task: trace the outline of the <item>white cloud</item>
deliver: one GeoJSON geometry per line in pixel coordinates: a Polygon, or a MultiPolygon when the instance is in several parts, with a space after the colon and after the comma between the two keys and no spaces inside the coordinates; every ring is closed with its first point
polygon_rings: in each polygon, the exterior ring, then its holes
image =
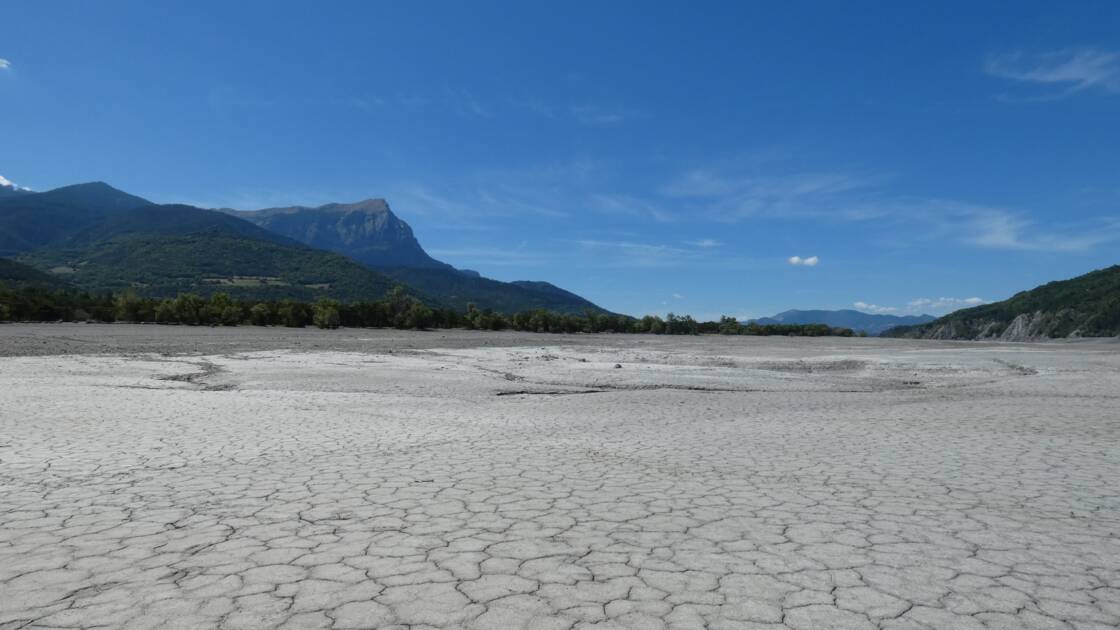
{"type": "Polygon", "coordinates": [[[811,267],[816,266],[819,262],[819,256],[812,256],[804,258],[794,255],[787,260],[789,264],[797,266],[807,266],[811,267]]]}
{"type": "Polygon", "coordinates": [[[9,180],[2,176],[0,176],[0,187],[5,187],[17,189],[17,190],[30,191],[30,188],[22,187],[9,180]]]}
{"type": "Polygon", "coordinates": [[[917,298],[910,301],[903,307],[888,306],[860,301],[853,302],[853,306],[858,310],[875,314],[897,314],[901,315],[908,314],[914,315],[923,314],[939,315],[965,308],[987,303],[987,301],[979,297],[958,298],[952,297],[940,297],[936,298],[917,298]]]}
{"type": "Polygon", "coordinates": [[[983,67],[988,74],[1008,80],[1045,86],[1062,87],[1061,91],[1044,95],[1041,100],[1053,100],[1065,97],[1084,90],[1096,87],[1112,92],[1120,92],[1120,52],[1086,48],[1053,51],[1039,54],[1018,52],[989,56],[983,67]]]}
{"type": "Polygon", "coordinates": [[[702,239],[697,241],[688,241],[687,243],[696,247],[708,249],[720,247],[724,244],[721,241],[713,239],[702,239]]]}
{"type": "Polygon", "coordinates": [[[672,293],[672,298],[676,300],[680,300],[685,299],[683,295],[679,293],[672,293]]]}
{"type": "Polygon", "coordinates": [[[954,310],[983,304],[987,301],[979,297],[962,298],[944,297],[937,298],[918,298],[907,303],[907,310],[910,312],[917,312],[922,310],[941,311],[954,310]]]}
{"type": "Polygon", "coordinates": [[[9,69],[11,65],[10,61],[6,59],[0,58],[0,70],[9,69]]]}
{"type": "Polygon", "coordinates": [[[885,314],[894,313],[900,310],[895,307],[882,306],[861,301],[857,301],[853,305],[856,309],[875,314],[885,314]]]}

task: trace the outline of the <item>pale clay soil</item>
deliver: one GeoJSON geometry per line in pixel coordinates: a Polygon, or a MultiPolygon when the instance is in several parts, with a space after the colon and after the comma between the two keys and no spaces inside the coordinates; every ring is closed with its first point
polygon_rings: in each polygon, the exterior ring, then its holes
{"type": "Polygon", "coordinates": [[[1036,628],[1099,629],[1120,627],[1120,343],[996,344],[839,339],[528,335],[515,333],[202,329],[152,326],[0,325],[0,628],[793,628],[1036,628]]]}

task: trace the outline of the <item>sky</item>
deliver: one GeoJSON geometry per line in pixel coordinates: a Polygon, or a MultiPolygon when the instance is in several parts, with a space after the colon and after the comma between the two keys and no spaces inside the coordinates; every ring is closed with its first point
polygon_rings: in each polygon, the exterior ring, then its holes
{"type": "Polygon", "coordinates": [[[547,280],[617,312],[759,317],[794,308],[857,308],[868,312],[940,314],[1120,262],[1120,3],[648,2],[54,2],[5,1],[0,39],[0,177],[37,191],[97,179],[157,202],[243,209],[385,198],[435,258],[502,280],[547,280]]]}

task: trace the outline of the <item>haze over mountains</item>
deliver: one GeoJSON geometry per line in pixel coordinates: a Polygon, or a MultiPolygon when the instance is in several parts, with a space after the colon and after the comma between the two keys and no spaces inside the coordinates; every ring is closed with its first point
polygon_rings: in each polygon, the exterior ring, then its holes
{"type": "Polygon", "coordinates": [[[920,324],[935,320],[932,315],[901,316],[882,314],[873,314],[847,309],[841,310],[788,310],[773,316],[752,320],[760,324],[824,324],[832,327],[849,328],[857,332],[864,332],[875,337],[894,327],[920,324]]]}
{"type": "Polygon", "coordinates": [[[508,313],[539,308],[568,313],[604,312],[587,300],[544,282],[504,283],[479,277],[430,258],[420,245],[408,225],[393,214],[383,200],[368,200],[353,204],[332,204],[318,208],[281,208],[255,212],[217,211],[176,204],[159,205],[96,181],[38,193],[11,188],[0,200],[0,256],[14,257],[75,287],[90,290],[133,290],[142,295],[167,296],[190,291],[205,295],[220,291],[245,298],[313,300],[321,296],[347,300],[377,300],[397,283],[433,305],[465,309],[471,302],[479,308],[508,313]]]}

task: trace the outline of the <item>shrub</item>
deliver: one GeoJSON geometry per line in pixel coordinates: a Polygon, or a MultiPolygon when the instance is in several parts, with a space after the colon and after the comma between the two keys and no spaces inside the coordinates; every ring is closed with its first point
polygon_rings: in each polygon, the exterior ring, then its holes
{"type": "Polygon", "coordinates": [[[323,298],[313,306],[313,321],[314,325],[321,329],[339,329],[340,323],[339,302],[323,298]]]}

